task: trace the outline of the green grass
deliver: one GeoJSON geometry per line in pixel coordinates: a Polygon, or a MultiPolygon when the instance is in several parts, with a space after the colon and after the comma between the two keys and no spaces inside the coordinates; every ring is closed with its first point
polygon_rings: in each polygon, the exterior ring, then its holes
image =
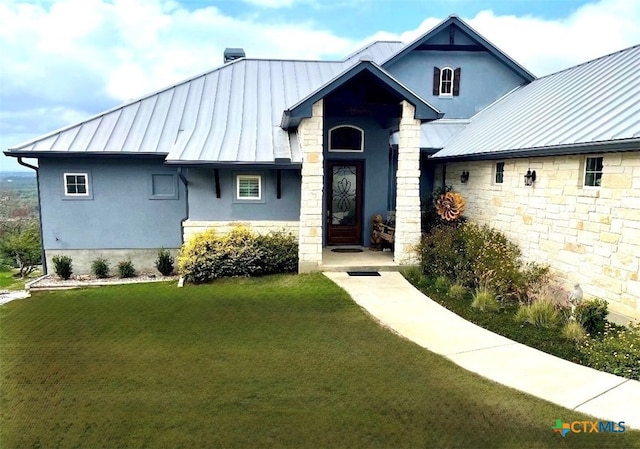
{"type": "Polygon", "coordinates": [[[16,272],[14,269],[10,271],[0,271],[0,290],[23,290],[26,282],[31,281],[42,274],[38,271],[31,274],[26,278],[20,278],[14,276],[16,272]]]}
{"type": "Polygon", "coordinates": [[[364,447],[397,448],[493,448],[640,447],[640,436],[636,431],[619,434],[568,434],[564,439],[550,429],[558,418],[567,421],[591,419],[583,415],[490,382],[382,328],[367,316],[345,293],[320,274],[221,281],[211,285],[176,288],[174,283],[139,284],[34,294],[32,298],[0,305],[0,448],[131,448],[270,447],[317,448],[364,447]]]}

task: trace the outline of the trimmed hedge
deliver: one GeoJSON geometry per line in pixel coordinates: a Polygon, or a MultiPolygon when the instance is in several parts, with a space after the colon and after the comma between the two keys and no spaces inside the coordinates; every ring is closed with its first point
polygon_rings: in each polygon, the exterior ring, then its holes
{"type": "Polygon", "coordinates": [[[282,231],[274,232],[264,235],[258,235],[245,226],[237,226],[227,234],[218,234],[212,229],[193,236],[181,249],[178,259],[178,271],[188,282],[199,283],[209,282],[222,277],[241,277],[258,276],[277,273],[296,272],[298,263],[298,244],[296,238],[290,234],[282,231]]]}

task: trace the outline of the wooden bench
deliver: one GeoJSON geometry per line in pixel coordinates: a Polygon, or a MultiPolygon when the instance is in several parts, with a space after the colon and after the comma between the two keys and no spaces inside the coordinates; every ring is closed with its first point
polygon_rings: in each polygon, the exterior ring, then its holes
{"type": "Polygon", "coordinates": [[[377,226],[379,227],[379,234],[382,239],[391,244],[393,244],[395,240],[395,228],[385,224],[381,223],[380,222],[377,226]]]}

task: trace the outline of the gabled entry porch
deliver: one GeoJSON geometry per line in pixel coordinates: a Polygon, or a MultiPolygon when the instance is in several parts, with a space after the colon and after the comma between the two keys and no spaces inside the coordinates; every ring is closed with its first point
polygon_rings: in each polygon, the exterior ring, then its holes
{"type": "Polygon", "coordinates": [[[370,62],[363,61],[285,113],[284,125],[297,125],[302,158],[299,253],[299,272],[320,270],[330,265],[350,265],[343,253],[332,254],[331,247],[349,245],[368,247],[371,241],[372,217],[379,214],[386,219],[390,211],[395,213],[395,237],[392,254],[371,252],[350,254],[356,266],[395,266],[414,263],[412,247],[420,240],[420,122],[438,118],[440,113],[404,87],[378,66],[370,62]],[[389,137],[394,132],[400,132],[397,153],[390,152],[389,137]]]}

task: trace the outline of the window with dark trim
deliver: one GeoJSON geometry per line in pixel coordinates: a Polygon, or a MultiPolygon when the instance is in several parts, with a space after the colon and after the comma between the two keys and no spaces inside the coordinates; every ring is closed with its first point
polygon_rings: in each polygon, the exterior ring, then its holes
{"type": "Polygon", "coordinates": [[[64,173],[63,177],[64,179],[64,191],[66,196],[89,196],[88,173],[64,173]]]}
{"type": "Polygon", "coordinates": [[[595,187],[600,187],[603,171],[603,157],[587,157],[585,165],[584,186],[595,187]]]}
{"type": "Polygon", "coordinates": [[[503,162],[498,162],[496,163],[495,176],[495,183],[498,184],[502,184],[504,181],[504,169],[505,163],[503,162]]]}
{"type": "Polygon", "coordinates": [[[461,68],[442,67],[442,69],[438,67],[434,67],[433,78],[433,95],[446,97],[451,96],[459,96],[460,92],[460,84],[461,68]]]}

